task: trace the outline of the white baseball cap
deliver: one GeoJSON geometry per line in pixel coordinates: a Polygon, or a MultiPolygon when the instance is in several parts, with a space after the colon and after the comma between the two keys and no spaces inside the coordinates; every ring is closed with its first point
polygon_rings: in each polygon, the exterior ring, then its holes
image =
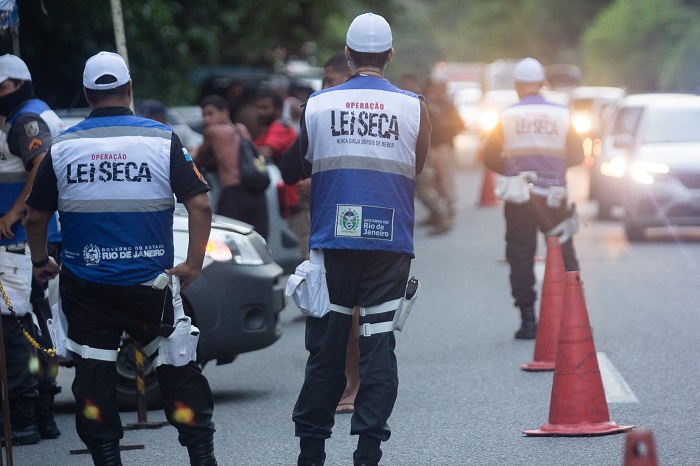
{"type": "Polygon", "coordinates": [[[518,62],[515,67],[513,73],[514,80],[517,82],[528,83],[539,83],[545,81],[545,74],[544,69],[540,62],[534,58],[528,57],[518,62]]]}
{"type": "Polygon", "coordinates": [[[28,81],[31,81],[31,75],[27,66],[21,58],[11,54],[7,54],[0,56],[0,83],[8,79],[16,79],[28,81]]]}
{"type": "Polygon", "coordinates": [[[130,78],[130,74],[127,66],[123,58],[118,54],[111,52],[102,51],[88,59],[86,62],[83,77],[83,84],[85,88],[93,90],[107,90],[116,88],[129,82],[130,78]],[[114,82],[104,83],[96,83],[102,76],[111,76],[115,78],[114,82]]]}
{"type": "Polygon", "coordinates": [[[382,53],[392,48],[392,34],[390,25],[382,16],[371,13],[366,13],[358,16],[354,19],[348,29],[346,39],[346,43],[349,48],[358,52],[369,53],[382,53]]]}

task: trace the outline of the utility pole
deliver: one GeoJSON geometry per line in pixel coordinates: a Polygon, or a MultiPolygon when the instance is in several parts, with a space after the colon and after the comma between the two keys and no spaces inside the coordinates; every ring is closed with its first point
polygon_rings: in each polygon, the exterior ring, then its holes
{"type": "MultiPolygon", "coordinates": [[[[113,24],[117,53],[122,56],[130,70],[126,40],[121,0],[110,0],[112,13],[113,24]]],[[[133,112],[134,109],[133,91],[130,106],[133,112]]]]}

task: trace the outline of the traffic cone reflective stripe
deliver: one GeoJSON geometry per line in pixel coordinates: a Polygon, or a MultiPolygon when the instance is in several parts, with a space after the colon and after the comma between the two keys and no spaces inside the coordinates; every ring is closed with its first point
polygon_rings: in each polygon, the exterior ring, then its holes
{"type": "Polygon", "coordinates": [[[537,329],[533,361],[520,366],[523,371],[554,371],[556,358],[562,310],[564,304],[565,282],[565,267],[559,241],[557,237],[548,237],[547,242],[547,250],[544,276],[541,295],[538,327],[537,329]]]}
{"type": "Polygon", "coordinates": [[[652,432],[647,429],[638,429],[630,432],[626,434],[625,445],[625,449],[624,466],[658,466],[658,464],[652,432]]]}
{"type": "Polygon", "coordinates": [[[484,169],[484,175],[482,185],[481,197],[478,206],[494,206],[498,205],[498,200],[495,195],[495,185],[494,181],[493,172],[488,169],[484,169]]]}
{"type": "Polygon", "coordinates": [[[620,426],[610,421],[609,414],[587,311],[584,300],[579,272],[566,272],[564,304],[559,334],[550,405],[549,422],[539,429],[522,431],[528,436],[589,436],[615,434],[631,430],[635,426],[620,426]]]}

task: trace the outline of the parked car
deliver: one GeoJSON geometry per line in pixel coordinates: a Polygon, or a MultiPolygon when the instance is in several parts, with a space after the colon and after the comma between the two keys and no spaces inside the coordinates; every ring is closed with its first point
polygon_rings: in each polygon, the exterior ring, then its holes
{"type": "MultiPolygon", "coordinates": [[[[268,223],[269,227],[267,244],[276,263],[282,267],[285,274],[294,273],[295,268],[301,261],[301,256],[299,248],[299,238],[290,230],[286,219],[289,214],[289,208],[282,178],[278,167],[268,160],[267,167],[271,181],[265,193],[268,209],[268,223]]],[[[213,208],[215,209],[220,192],[220,185],[216,171],[206,171],[202,170],[202,174],[210,185],[211,189],[208,194],[213,208]]]]}
{"type": "Polygon", "coordinates": [[[479,117],[480,129],[482,136],[486,137],[497,124],[499,120],[501,110],[518,102],[519,98],[516,90],[491,90],[483,93],[480,103],[479,110],[479,117]]]}
{"type": "Polygon", "coordinates": [[[605,219],[611,218],[613,207],[622,205],[622,184],[621,180],[625,174],[627,162],[627,149],[619,144],[620,138],[630,137],[635,134],[645,108],[651,103],[660,100],[684,99],[693,95],[689,94],[673,94],[652,93],[629,95],[616,103],[608,124],[605,127],[601,138],[600,155],[594,158],[590,173],[590,180],[589,199],[598,202],[598,218],[605,219]]]}
{"type": "Polygon", "coordinates": [[[700,226],[700,96],[688,96],[681,98],[657,99],[646,106],[640,116],[636,131],[630,136],[626,135],[618,136],[613,144],[627,152],[627,166],[625,173],[623,189],[624,227],[627,238],[631,241],[644,240],[646,228],[676,225],[685,226],[700,226]]]}
{"type": "Polygon", "coordinates": [[[570,93],[570,101],[569,106],[571,111],[574,128],[584,139],[583,145],[585,158],[585,166],[593,167],[595,157],[599,156],[601,151],[601,140],[604,128],[609,119],[611,112],[609,108],[626,96],[626,92],[623,88],[600,86],[580,86],[573,89],[570,93]]]}

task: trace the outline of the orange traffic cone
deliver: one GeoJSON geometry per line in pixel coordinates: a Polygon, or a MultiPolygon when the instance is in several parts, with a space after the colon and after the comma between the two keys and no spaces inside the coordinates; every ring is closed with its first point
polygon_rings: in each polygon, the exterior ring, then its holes
{"type": "Polygon", "coordinates": [[[587,311],[584,300],[579,272],[566,272],[564,303],[559,334],[548,422],[539,429],[522,431],[528,436],[589,436],[613,434],[631,430],[635,426],[620,426],[610,420],[606,399],[587,311]]]}
{"type": "Polygon", "coordinates": [[[552,371],[555,367],[556,353],[565,289],[565,267],[559,241],[557,237],[548,237],[544,278],[542,287],[538,326],[536,336],[533,361],[520,366],[523,371],[552,371]]]}
{"type": "Polygon", "coordinates": [[[494,206],[498,205],[498,200],[495,195],[495,186],[493,172],[486,168],[484,171],[484,175],[482,185],[481,197],[478,205],[483,207],[486,206],[494,206]]]}
{"type": "Polygon", "coordinates": [[[626,434],[625,445],[625,449],[624,466],[658,466],[653,436],[650,430],[646,429],[639,429],[626,434]]]}

